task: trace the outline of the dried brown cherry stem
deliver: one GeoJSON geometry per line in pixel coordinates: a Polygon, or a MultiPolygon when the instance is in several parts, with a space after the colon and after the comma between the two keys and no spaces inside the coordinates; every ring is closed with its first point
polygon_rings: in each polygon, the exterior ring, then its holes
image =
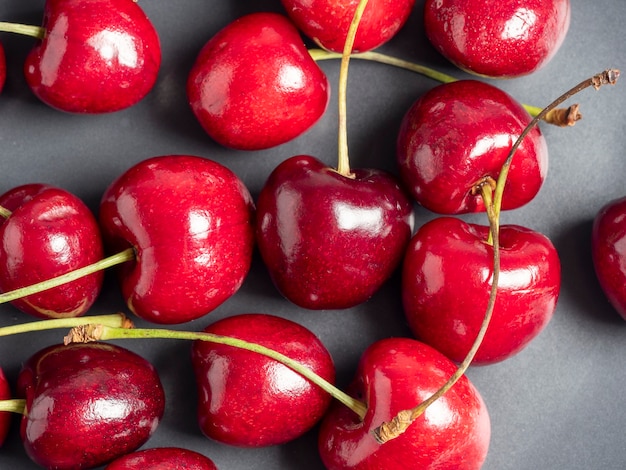
{"type": "Polygon", "coordinates": [[[374,435],[378,442],[382,444],[401,435],[428,407],[452,388],[469,367],[486,333],[493,311],[497,294],[500,271],[499,222],[502,194],[512,159],[515,152],[523,140],[545,115],[557,106],[577,93],[591,86],[597,89],[606,84],[615,84],[621,73],[616,69],[609,69],[580,83],[559,97],[538,113],[522,132],[512,147],[506,160],[501,169],[494,192],[492,183],[487,179],[478,184],[476,191],[480,191],[484,201],[488,219],[493,250],[493,276],[488,305],[480,329],[474,342],[463,361],[445,384],[428,398],[414,408],[399,412],[392,420],[383,423],[373,431],[374,435]]]}

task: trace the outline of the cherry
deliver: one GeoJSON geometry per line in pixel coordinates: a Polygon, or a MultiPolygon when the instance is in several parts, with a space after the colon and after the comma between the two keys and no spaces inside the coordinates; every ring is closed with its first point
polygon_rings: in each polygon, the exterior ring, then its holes
{"type": "Polygon", "coordinates": [[[591,251],[596,276],[603,291],[611,304],[620,316],[626,320],[626,253],[623,240],[626,235],[626,198],[622,197],[607,202],[596,214],[592,228],[591,251]]]}
{"type": "MultiPolygon", "coordinates": [[[[495,182],[514,142],[531,121],[530,115],[511,96],[492,85],[474,80],[462,80],[438,85],[414,102],[403,118],[397,142],[397,159],[402,179],[417,202],[434,213],[455,214],[484,211],[484,203],[476,187],[487,180],[495,182]]],[[[503,209],[518,208],[532,200],[539,191],[546,176],[548,161],[547,145],[541,131],[534,126],[517,150],[509,172],[502,202],[503,209]]]]}
{"type": "Polygon", "coordinates": [[[256,237],[260,253],[278,290],[288,299],[299,306],[311,309],[343,309],[359,304],[369,299],[391,275],[400,262],[413,228],[413,208],[409,197],[391,174],[378,170],[351,170],[347,151],[346,108],[347,73],[350,53],[359,22],[366,3],[360,2],[353,18],[343,54],[338,87],[339,119],[339,152],[337,169],[330,168],[315,157],[300,155],[286,160],[273,171],[259,194],[257,205],[256,237]]]}
{"type": "Polygon", "coordinates": [[[408,196],[391,175],[378,169],[352,170],[352,177],[346,177],[312,156],[297,156],[287,159],[274,170],[261,190],[257,202],[257,239],[259,250],[275,285],[286,298],[299,306],[311,309],[338,309],[351,307],[369,299],[391,275],[400,264],[412,230],[412,205],[408,196]]]}
{"type": "Polygon", "coordinates": [[[115,345],[99,343],[54,345],[37,352],[27,360],[18,376],[17,393],[26,400],[20,431],[28,457],[45,468],[71,469],[96,467],[135,450],[147,441],[156,429],[164,412],[165,398],[160,380],[154,367],[139,355],[115,345]]]}
{"type": "Polygon", "coordinates": [[[199,54],[188,78],[187,91],[189,102],[196,117],[206,132],[217,142],[227,147],[245,150],[258,150],[276,146],[292,140],[312,127],[324,113],[329,101],[330,87],[326,76],[309,54],[296,28],[285,16],[275,13],[254,13],[242,17],[229,24],[208,41],[199,54]]]}
{"type": "Polygon", "coordinates": [[[489,77],[510,78],[529,74],[543,67],[557,52],[564,40],[570,24],[570,0],[504,0],[496,2],[488,0],[426,0],[424,8],[424,24],[426,35],[435,48],[450,61],[465,71],[489,77]]]}
{"type": "MultiPolygon", "coordinates": [[[[487,242],[489,227],[470,223],[451,217],[439,217],[428,222],[419,229],[412,239],[405,257],[402,276],[402,295],[405,314],[409,325],[416,337],[438,350],[454,361],[459,363],[466,356],[477,335],[487,307],[492,276],[490,267],[494,248],[487,242]]],[[[501,361],[519,352],[543,330],[553,316],[560,291],[560,263],[556,249],[547,237],[534,231],[515,225],[502,225],[500,231],[501,266],[495,308],[488,330],[473,360],[473,364],[487,364],[501,361]]]]}
{"type": "Polygon", "coordinates": [[[217,470],[215,464],[207,457],[197,452],[182,448],[168,447],[162,447],[160,448],[153,448],[136,451],[130,454],[120,457],[106,466],[104,470],[217,470]]]}
{"type": "Polygon", "coordinates": [[[132,0],[46,0],[42,27],[23,27],[19,25],[3,25],[3,30],[33,35],[39,39],[27,57],[24,66],[26,81],[36,96],[51,107],[71,113],[108,113],[127,108],[142,100],[155,85],[161,61],[161,51],[159,37],[154,27],[137,2],[132,0]]]}
{"type": "Polygon", "coordinates": [[[138,316],[149,321],[166,324],[181,323],[199,318],[213,310],[238,290],[250,268],[254,242],[253,216],[254,206],[248,190],[235,174],[223,165],[202,157],[186,155],[167,155],[150,158],[137,163],[112,182],[102,197],[99,218],[105,244],[114,252],[120,252],[130,246],[135,250],[135,260],[119,266],[120,280],[123,296],[130,310],[138,316]]]}
{"type": "MultiPolygon", "coordinates": [[[[44,184],[28,184],[13,188],[0,196],[0,205],[6,218],[0,218],[0,291],[7,292],[49,279],[100,260],[104,254],[99,226],[90,209],[77,197],[65,190],[44,184]]],[[[13,305],[25,312],[41,318],[70,317],[82,315],[93,305],[101,290],[103,273],[98,272],[59,287],[12,301],[13,305]]]]}
{"type": "MultiPolygon", "coordinates": [[[[225,345],[216,344],[204,341],[195,341],[192,350],[192,360],[198,388],[198,418],[201,430],[208,437],[226,444],[245,447],[256,447],[283,444],[300,436],[311,429],[321,418],[329,406],[331,398],[329,394],[286,366],[260,354],[225,345]]],[[[334,382],[335,370],[331,356],[319,339],[309,330],[290,320],[266,314],[240,314],[223,319],[208,326],[204,331],[212,334],[237,338],[272,349],[298,362],[329,382],[334,382]]]]}
{"type": "MultiPolygon", "coordinates": [[[[288,15],[300,30],[324,49],[336,52],[342,52],[347,38],[349,27],[354,16],[359,0],[281,0],[288,15]]],[[[415,0],[370,0],[369,5],[364,11],[354,42],[353,52],[364,52],[377,48],[391,39],[405,24],[415,4],[415,0]]]]}
{"type": "Polygon", "coordinates": [[[366,401],[368,410],[362,419],[343,406],[333,406],[322,422],[319,437],[319,451],[326,469],[385,469],[389,470],[410,468],[467,469],[479,469],[486,458],[491,433],[489,414],[480,394],[465,376],[425,411],[404,433],[381,444],[376,438],[380,425],[393,419],[396,414],[421,402],[437,390],[456,369],[455,364],[434,349],[418,341],[406,338],[390,338],[376,341],[362,354],[355,377],[348,391],[366,401]]]}

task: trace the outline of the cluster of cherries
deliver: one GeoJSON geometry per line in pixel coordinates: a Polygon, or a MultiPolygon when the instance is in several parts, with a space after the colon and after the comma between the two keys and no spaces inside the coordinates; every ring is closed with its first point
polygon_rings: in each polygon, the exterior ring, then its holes
{"type": "MultiPolygon", "coordinates": [[[[298,155],[283,161],[269,177],[255,202],[238,176],[219,163],[192,155],[164,155],[141,161],[112,182],[103,195],[97,219],[76,196],[46,184],[21,185],[0,196],[0,299],[50,324],[79,325],[66,344],[48,347],[27,360],[17,382],[18,400],[10,400],[22,416],[21,433],[28,456],[45,468],[91,468],[107,464],[109,470],[144,468],[156,462],[171,462],[168,468],[215,469],[210,460],[192,451],[169,448],[136,451],[154,432],[166,408],[163,387],[153,366],[136,354],[102,341],[122,337],[174,337],[172,331],[127,329],[117,315],[108,324],[85,316],[101,292],[104,268],[118,264],[121,291],[131,313],[158,325],[182,324],[208,314],[237,292],[248,273],[256,246],[277,289],[292,303],[307,309],[345,309],[365,302],[401,267],[405,317],[417,339],[391,338],[375,342],[363,354],[348,394],[334,388],[335,371],[330,353],[313,333],[293,321],[265,314],[237,314],[209,325],[204,332],[186,336],[194,341],[192,360],[198,388],[199,425],[205,436],[230,445],[251,447],[282,444],[304,434],[321,420],[319,452],[327,469],[414,468],[479,469],[486,458],[490,436],[489,412],[479,393],[462,373],[429,407],[417,407],[439,392],[471,353],[472,364],[492,364],[518,353],[547,325],[556,307],[560,286],[560,262],[554,246],[546,236],[518,225],[498,225],[498,211],[518,208],[534,199],[547,175],[547,142],[526,108],[503,91],[479,80],[462,80],[438,85],[410,106],[399,129],[397,157],[400,179],[377,169],[351,169],[345,154],[334,169],[312,156],[298,155]],[[414,230],[414,202],[440,216],[414,230]],[[455,215],[488,211],[490,226],[467,223],[455,215]],[[68,275],[73,276],[34,294],[33,285],[68,275]],[[480,344],[476,343],[490,307],[494,311],[480,344]],[[261,394],[264,401],[249,407],[250,397],[261,394]],[[81,443],[67,438],[81,428],[81,443]],[[510,151],[522,133],[512,160],[510,151]]],[[[367,53],[393,38],[414,7],[414,0],[355,2],[282,0],[287,14],[256,13],[237,19],[212,37],[200,52],[186,84],[190,107],[210,137],[225,147],[256,151],[287,143],[315,125],[329,105],[330,84],[301,38],[301,32],[329,53],[367,53]]],[[[114,112],[139,102],[155,84],[161,59],[158,35],[137,3],[131,0],[47,0],[43,26],[28,30],[40,40],[23,66],[27,81],[40,100],[60,110],[77,113],[114,112]]],[[[555,54],[566,34],[570,19],[569,0],[551,0],[522,9],[517,1],[426,0],[425,30],[433,45],[456,65],[477,75],[511,78],[536,71],[555,54]]],[[[625,200],[603,209],[594,228],[594,252],[599,278],[626,317],[626,287],[620,240],[626,235],[625,200]]],[[[0,374],[0,398],[12,397],[7,381],[0,374]]],[[[0,431],[6,435],[9,415],[0,412],[0,431]]]]}

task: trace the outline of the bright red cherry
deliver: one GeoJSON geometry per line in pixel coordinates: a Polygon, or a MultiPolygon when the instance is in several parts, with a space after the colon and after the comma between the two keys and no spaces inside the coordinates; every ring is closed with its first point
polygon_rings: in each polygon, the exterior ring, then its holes
{"type": "Polygon", "coordinates": [[[413,223],[413,207],[409,197],[391,175],[380,170],[358,169],[352,171],[354,177],[343,176],[319,160],[309,156],[295,156],[283,162],[272,172],[260,194],[257,203],[257,239],[259,250],[275,285],[286,298],[302,307],[312,309],[343,309],[362,303],[369,299],[391,275],[399,265],[411,235],[413,223]]]}
{"type": "MultiPolygon", "coordinates": [[[[397,142],[397,159],[400,169],[400,174],[407,187],[419,204],[434,212],[444,214],[455,214],[484,211],[482,195],[473,191],[478,184],[486,179],[496,180],[513,144],[532,119],[525,109],[508,94],[492,85],[474,80],[462,80],[437,86],[415,101],[403,118],[397,142]]],[[[517,208],[531,201],[539,191],[546,176],[548,164],[547,144],[539,128],[535,126],[522,142],[514,155],[504,190],[502,208],[506,210],[517,208]]]]}
{"type": "Polygon", "coordinates": [[[149,158],[136,164],[121,175],[106,190],[102,198],[99,217],[104,239],[111,251],[120,252],[132,245],[136,252],[136,260],[121,265],[119,270],[122,293],[130,310],[141,318],[157,323],[168,324],[187,322],[205,315],[221,304],[239,289],[250,268],[254,244],[254,207],[251,195],[240,179],[230,170],[217,162],[197,156],[181,155],[169,155],[149,158]]]}
{"type": "Polygon", "coordinates": [[[151,90],[156,81],[161,61],[161,48],[156,30],[139,5],[135,0],[46,0],[43,21],[45,36],[32,50],[26,60],[24,67],[27,82],[35,94],[45,103],[60,110],[76,113],[106,113],[120,110],[136,104],[151,90]]]}
{"type": "Polygon", "coordinates": [[[508,78],[530,74],[544,66],[557,52],[564,40],[570,24],[570,0],[427,0],[424,7],[424,19],[425,31],[433,46],[452,63],[469,72],[489,77],[508,78]]]}
{"type": "Polygon", "coordinates": [[[105,470],[217,470],[215,464],[207,457],[197,452],[181,448],[169,447],[160,447],[141,450],[128,454],[117,459],[105,467],[105,470]]]}
{"type": "MultiPolygon", "coordinates": [[[[192,358],[198,389],[198,418],[201,430],[208,437],[226,444],[245,447],[256,447],[283,444],[300,436],[311,429],[322,417],[332,400],[329,394],[286,366],[258,353],[203,341],[195,341],[193,347],[192,358]]],[[[309,330],[290,320],[266,314],[244,314],[225,318],[208,326],[206,332],[240,339],[263,346],[283,354],[305,366],[329,382],[334,383],[335,371],[331,356],[319,339],[309,330]]]]}
{"type": "MultiPolygon", "coordinates": [[[[410,242],[404,261],[402,277],[402,295],[405,314],[410,327],[417,338],[437,349],[455,362],[462,362],[475,340],[486,312],[493,274],[493,247],[487,243],[489,227],[470,223],[451,217],[441,217],[429,221],[419,229],[410,242]]],[[[474,359],[473,364],[490,364],[509,358],[520,351],[543,330],[553,316],[560,291],[560,263],[557,251],[548,238],[537,232],[515,225],[501,225],[500,230],[500,274],[494,311],[486,334],[474,359]]]]}
{"type": "Polygon", "coordinates": [[[257,150],[273,147],[292,140],[312,127],[324,113],[329,102],[330,86],[324,73],[310,56],[296,28],[285,16],[274,13],[253,13],[240,18],[229,24],[208,41],[199,54],[188,78],[187,89],[189,102],[196,117],[209,136],[223,146],[245,150],[257,150]]]}
{"type": "MultiPolygon", "coordinates": [[[[346,41],[348,30],[354,16],[359,0],[281,0],[289,16],[302,32],[318,44],[322,48],[336,52],[342,52],[346,41]]],[[[356,35],[353,50],[355,52],[364,52],[377,48],[391,39],[405,24],[415,4],[415,0],[370,0],[363,13],[356,35]]]]}
{"type": "Polygon", "coordinates": [[[431,405],[403,434],[382,444],[375,439],[374,432],[378,426],[393,419],[400,411],[412,409],[439,389],[456,370],[455,364],[433,348],[409,338],[387,338],[374,343],[363,354],[349,392],[367,403],[367,412],[363,420],[345,406],[335,402],[322,422],[319,437],[319,452],[327,470],[403,470],[409,468],[424,470],[480,470],[487,454],[491,432],[489,415],[483,399],[467,377],[463,376],[449,391],[431,405]]]}
{"type": "MultiPolygon", "coordinates": [[[[62,189],[43,184],[28,184],[14,188],[0,196],[0,206],[12,212],[7,219],[0,219],[0,291],[7,292],[53,278],[99,261],[103,256],[103,245],[97,220],[89,208],[76,196],[62,189]]],[[[75,317],[84,314],[93,304],[100,293],[104,273],[98,272],[55,288],[16,300],[11,303],[24,312],[43,318],[75,317]]]]}
{"type": "Polygon", "coordinates": [[[112,344],[89,343],[50,346],[33,355],[24,365],[18,377],[18,396],[25,398],[26,406],[20,429],[26,452],[33,461],[45,468],[62,470],[94,468],[135,450],[145,443],[157,428],[164,412],[165,398],[162,385],[154,367],[143,358],[128,350],[112,344]]]}
{"type": "Polygon", "coordinates": [[[591,245],[593,261],[596,275],[601,287],[611,304],[622,318],[626,319],[626,198],[622,197],[611,201],[604,205],[597,213],[593,223],[591,245]]]}

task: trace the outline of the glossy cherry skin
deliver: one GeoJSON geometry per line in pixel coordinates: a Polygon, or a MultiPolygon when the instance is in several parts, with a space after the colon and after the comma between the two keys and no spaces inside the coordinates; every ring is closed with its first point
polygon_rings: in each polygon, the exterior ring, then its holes
{"type": "MultiPolygon", "coordinates": [[[[354,16],[359,0],[281,0],[288,15],[301,31],[323,48],[332,51],[342,53],[348,30],[354,16]]],[[[391,39],[405,24],[415,4],[415,0],[370,0],[365,9],[357,30],[353,48],[353,52],[364,52],[377,48],[391,39]]]]}
{"type": "MultiPolygon", "coordinates": [[[[469,223],[453,217],[441,217],[432,220],[421,227],[413,237],[406,254],[402,274],[402,296],[405,314],[410,327],[417,338],[437,349],[454,361],[462,362],[475,339],[486,311],[493,275],[493,247],[487,243],[488,227],[469,223]]],[[[529,229],[514,225],[501,225],[500,230],[500,262],[501,268],[495,307],[486,335],[474,359],[474,364],[490,364],[504,360],[518,353],[543,330],[553,316],[560,291],[560,262],[556,249],[547,237],[529,229]]]]}
{"type": "Polygon", "coordinates": [[[346,407],[336,402],[322,422],[319,437],[319,452],[327,470],[372,470],[376,469],[397,470],[410,468],[424,470],[480,470],[487,454],[491,432],[490,420],[487,408],[480,394],[465,375],[445,395],[431,405],[403,434],[382,444],[377,443],[373,433],[377,427],[395,417],[402,410],[412,409],[439,389],[456,370],[456,365],[436,350],[418,341],[407,338],[387,338],[373,343],[362,355],[349,392],[367,404],[367,412],[363,420],[346,407]]]}
{"type": "MultiPolygon", "coordinates": [[[[329,394],[286,366],[258,353],[197,340],[193,345],[192,358],[198,390],[198,419],[201,430],[207,437],[226,444],[243,447],[258,447],[282,444],[301,436],[308,431],[322,418],[331,401],[329,394]]],[[[294,322],[283,318],[265,314],[241,314],[220,320],[205,328],[206,332],[240,339],[263,346],[283,354],[307,367],[332,384],[335,379],[334,364],[328,351],[317,337],[309,330],[294,322]]]]}
{"type": "Polygon", "coordinates": [[[263,260],[276,287],[288,299],[299,306],[310,309],[341,309],[355,306],[369,299],[391,275],[399,265],[412,232],[413,220],[412,204],[409,197],[390,174],[378,170],[362,169],[353,170],[354,178],[344,176],[312,156],[295,156],[283,162],[273,171],[261,191],[257,203],[257,243],[263,260]]]}
{"type": "Polygon", "coordinates": [[[221,304],[239,289],[250,268],[254,243],[254,205],[248,190],[237,176],[223,165],[202,157],[186,155],[169,155],[149,158],[136,164],[115,180],[106,190],[101,201],[99,218],[105,243],[113,253],[132,246],[136,252],[136,260],[122,265],[120,271],[122,293],[130,310],[141,318],[157,323],[170,324],[187,322],[205,315],[221,304]]]}
{"type": "Polygon", "coordinates": [[[132,0],[46,0],[42,27],[46,30],[45,37],[33,48],[27,57],[24,68],[27,83],[37,97],[50,106],[66,112],[91,114],[113,112],[130,107],[145,97],[155,84],[161,61],[161,51],[159,37],[154,27],[136,1],[132,0]]]}
{"type": "Polygon", "coordinates": [[[243,150],[258,150],[273,147],[294,139],[312,127],[323,115],[329,102],[330,86],[326,76],[309,54],[295,26],[283,15],[275,13],[253,13],[240,18],[229,24],[209,40],[200,52],[188,77],[187,88],[188,99],[195,116],[209,136],[223,146],[243,150]]]}
{"type": "Polygon", "coordinates": [[[145,443],[156,429],[164,412],[165,398],[162,384],[154,367],[142,357],[128,350],[112,344],[90,343],[86,344],[53,345],[38,352],[28,359],[18,376],[17,391],[26,401],[26,410],[21,422],[21,434],[27,454],[35,462],[46,469],[83,469],[96,467],[135,450],[145,443]]]}
{"type": "Polygon", "coordinates": [[[480,75],[498,78],[511,78],[529,74],[543,67],[556,53],[564,41],[570,22],[570,0],[503,0],[495,2],[488,0],[427,0],[424,9],[424,22],[426,35],[435,48],[445,57],[463,70],[480,75]]]}
{"type": "Polygon", "coordinates": [[[595,273],[601,288],[611,304],[622,318],[626,319],[626,252],[624,240],[626,239],[626,198],[622,197],[610,201],[603,206],[595,216],[592,228],[591,249],[595,273]]]}
{"type": "MultiPolygon", "coordinates": [[[[12,412],[0,412],[0,446],[3,445],[8,435],[10,430],[12,412]]],[[[0,369],[0,400],[8,400],[12,398],[10,386],[8,381],[2,369],[0,369]]]]}
{"type": "Polygon", "coordinates": [[[105,470],[217,470],[215,464],[207,457],[199,453],[187,449],[171,447],[164,447],[160,448],[153,448],[141,450],[120,457],[106,466],[105,470]]]}
{"type": "MultiPolygon", "coordinates": [[[[0,291],[7,292],[47,280],[99,261],[103,256],[103,243],[99,227],[95,216],[82,200],[65,190],[47,184],[28,184],[16,187],[0,196],[0,205],[12,212],[7,219],[0,219],[0,291]]],[[[52,289],[13,301],[13,305],[26,313],[42,318],[76,317],[84,314],[93,304],[100,293],[103,279],[103,272],[98,272],[52,289]]]]}
{"type": "MultiPolygon", "coordinates": [[[[492,85],[474,80],[463,80],[437,86],[415,101],[403,118],[397,142],[397,159],[402,179],[417,202],[431,211],[442,214],[456,214],[483,211],[484,205],[480,193],[473,193],[473,187],[486,177],[496,180],[513,144],[532,119],[522,106],[508,94],[492,85]]],[[[535,126],[523,141],[515,153],[504,190],[502,208],[506,210],[520,207],[531,201],[539,191],[546,176],[548,164],[547,144],[539,128],[535,126]]]]}

